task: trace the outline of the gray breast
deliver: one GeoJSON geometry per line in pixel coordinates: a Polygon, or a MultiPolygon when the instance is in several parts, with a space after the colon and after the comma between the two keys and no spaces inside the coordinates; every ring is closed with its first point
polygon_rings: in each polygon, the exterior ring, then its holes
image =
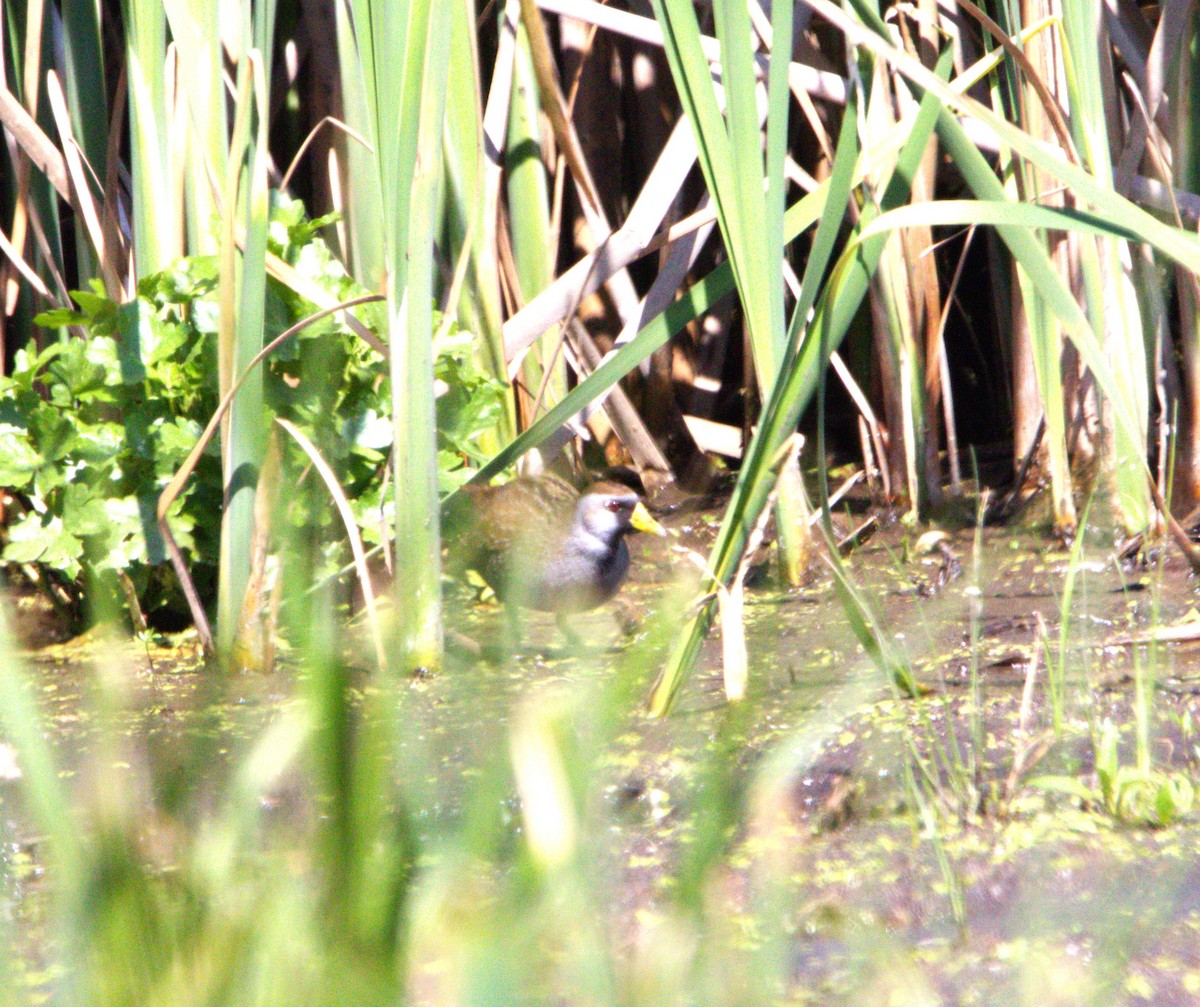
{"type": "Polygon", "coordinates": [[[629,568],[630,556],[626,543],[621,539],[614,548],[607,549],[601,554],[570,551],[547,565],[537,591],[533,592],[533,607],[544,611],[567,612],[585,611],[602,604],[614,595],[620,586],[629,568]]]}

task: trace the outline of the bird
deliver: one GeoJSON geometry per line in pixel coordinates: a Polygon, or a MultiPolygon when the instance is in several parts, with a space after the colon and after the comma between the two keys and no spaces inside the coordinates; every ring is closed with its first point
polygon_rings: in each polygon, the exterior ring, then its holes
{"type": "Polygon", "coordinates": [[[553,475],[516,478],[496,486],[464,486],[447,517],[453,568],[475,570],[504,603],[514,623],[518,607],[551,612],[568,641],[578,642],[567,617],[602,605],[616,594],[628,572],[631,557],[624,537],[632,528],[663,537],[667,534],[630,487],[606,480],[591,484],[581,493],[569,483],[553,475]]]}

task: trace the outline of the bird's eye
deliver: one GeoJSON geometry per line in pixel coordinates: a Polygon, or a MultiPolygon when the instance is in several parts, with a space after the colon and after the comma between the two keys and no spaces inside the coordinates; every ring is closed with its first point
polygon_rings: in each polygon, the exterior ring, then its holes
{"type": "Polygon", "coordinates": [[[611,512],[618,513],[624,508],[624,502],[616,498],[607,500],[605,506],[611,512]]]}

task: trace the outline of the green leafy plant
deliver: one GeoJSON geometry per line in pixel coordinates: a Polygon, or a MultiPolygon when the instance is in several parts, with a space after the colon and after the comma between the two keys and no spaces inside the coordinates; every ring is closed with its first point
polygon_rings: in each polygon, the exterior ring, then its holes
{"type": "Polygon", "coordinates": [[[1126,823],[1164,827],[1190,812],[1195,802],[1194,786],[1185,774],[1121,764],[1118,754],[1118,729],[1112,721],[1106,720],[1102,727],[1101,740],[1097,755],[1096,771],[1105,808],[1118,820],[1126,823]]]}
{"type": "Polygon", "coordinates": [[[1045,791],[1061,793],[1076,797],[1086,804],[1100,807],[1117,821],[1128,825],[1166,827],[1191,812],[1195,804],[1195,788],[1189,777],[1183,772],[1122,764],[1119,753],[1119,727],[1107,718],[1101,725],[1096,747],[1096,773],[1097,783],[1095,787],[1078,778],[1055,775],[1031,779],[1029,784],[1045,791]]]}
{"type": "MultiPolygon", "coordinates": [[[[87,338],[63,337],[17,351],[11,374],[0,380],[0,483],[17,500],[19,516],[7,527],[2,558],[6,564],[39,568],[75,603],[86,597],[86,583],[124,582],[123,596],[151,614],[172,609],[178,602],[155,512],[158,495],[186,457],[217,405],[215,354],[217,260],[198,255],[141,281],[136,300],[120,306],[106,297],[99,282],[73,294],[78,310],[54,310],[38,316],[39,325],[53,329],[81,327],[87,338]]],[[[378,352],[335,316],[312,325],[272,355],[265,368],[264,399],[269,414],[286,417],[306,433],[332,466],[373,542],[380,538],[368,515],[390,506],[390,487],[382,476],[392,443],[387,372],[378,352]]],[[[449,327],[438,346],[440,465],[447,490],[466,479],[466,460],[481,461],[480,435],[494,427],[505,390],[475,364],[472,336],[449,327]]],[[[301,288],[343,301],[362,293],[318,234],[330,218],[308,221],[300,202],[276,197],[269,232],[269,251],[295,269],[301,288]]],[[[222,492],[218,447],[214,442],[169,514],[173,532],[202,589],[210,585],[219,545],[222,492]]],[[[303,479],[307,460],[289,444],[284,457],[298,491],[288,495],[283,515],[293,526],[323,529],[334,523],[326,494],[315,480],[303,479]]],[[[268,336],[315,312],[313,303],[290,286],[271,279],[266,309],[268,336]]],[[[340,539],[332,537],[326,554],[331,565],[344,559],[340,539]]],[[[367,304],[364,319],[369,327],[379,323],[367,304]]]]}
{"type": "MultiPolygon", "coordinates": [[[[22,514],[7,527],[3,559],[10,564],[35,564],[65,587],[77,585],[85,574],[103,579],[129,575],[140,595],[153,601],[152,580],[167,557],[155,519],[156,492],[183,459],[200,432],[202,416],[215,407],[215,390],[206,380],[211,315],[200,308],[184,319],[170,304],[199,301],[214,281],[207,261],[191,261],[146,283],[138,300],[120,308],[100,294],[99,285],[74,295],[80,311],[52,311],[37,318],[43,326],[82,325],[89,337],[56,340],[40,350],[32,346],[16,352],[12,374],[0,380],[0,481],[19,502],[22,514]]],[[[214,457],[171,515],[181,544],[193,558],[204,558],[213,550],[221,484],[214,457]]]]}

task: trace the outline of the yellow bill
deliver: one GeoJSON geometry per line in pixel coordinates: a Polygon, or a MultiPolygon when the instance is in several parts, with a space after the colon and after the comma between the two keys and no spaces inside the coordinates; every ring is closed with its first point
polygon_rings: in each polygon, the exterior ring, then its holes
{"type": "Polygon", "coordinates": [[[636,505],[631,515],[630,522],[633,528],[662,537],[667,535],[666,531],[651,515],[644,505],[639,501],[636,505]]]}

